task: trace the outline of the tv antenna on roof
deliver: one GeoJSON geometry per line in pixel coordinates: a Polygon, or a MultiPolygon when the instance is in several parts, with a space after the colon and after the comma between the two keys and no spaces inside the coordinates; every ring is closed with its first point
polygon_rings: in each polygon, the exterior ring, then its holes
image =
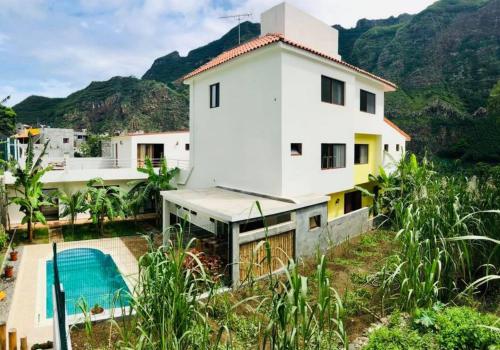
{"type": "Polygon", "coordinates": [[[222,16],[218,18],[223,19],[236,19],[238,22],[238,46],[241,42],[241,30],[240,28],[242,19],[247,17],[251,17],[253,15],[250,13],[243,13],[245,14],[241,14],[222,16]]]}

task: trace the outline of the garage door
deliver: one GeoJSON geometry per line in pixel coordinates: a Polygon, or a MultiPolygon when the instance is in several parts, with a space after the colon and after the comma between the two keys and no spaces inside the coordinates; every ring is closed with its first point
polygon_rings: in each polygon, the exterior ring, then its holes
{"type": "MultiPolygon", "coordinates": [[[[240,281],[243,282],[248,278],[249,274],[254,278],[257,278],[267,274],[269,271],[269,263],[267,262],[266,255],[265,245],[261,243],[263,239],[240,245],[240,281]]],[[[295,230],[286,232],[268,238],[271,250],[271,271],[275,271],[280,269],[287,264],[289,258],[294,258],[294,242],[295,230]]]]}

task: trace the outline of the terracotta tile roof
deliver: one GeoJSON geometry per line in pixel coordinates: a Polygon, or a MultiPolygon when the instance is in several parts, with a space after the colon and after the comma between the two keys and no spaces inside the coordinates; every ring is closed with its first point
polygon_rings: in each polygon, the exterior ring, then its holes
{"type": "Polygon", "coordinates": [[[309,52],[329,60],[346,67],[352,70],[367,76],[391,87],[396,88],[396,84],[361,69],[338,59],[334,57],[311,48],[286,38],[282,34],[276,33],[274,34],[267,34],[249,41],[241,45],[222,53],[210,61],[183,77],[183,80],[187,79],[220,65],[230,60],[249,52],[276,42],[281,42],[289,45],[309,52]]]}
{"type": "Polygon", "coordinates": [[[409,135],[398,127],[398,126],[391,121],[385,117],[384,116],[384,121],[390,126],[400,133],[400,134],[404,136],[406,141],[411,141],[411,139],[410,135],[409,135]]]}

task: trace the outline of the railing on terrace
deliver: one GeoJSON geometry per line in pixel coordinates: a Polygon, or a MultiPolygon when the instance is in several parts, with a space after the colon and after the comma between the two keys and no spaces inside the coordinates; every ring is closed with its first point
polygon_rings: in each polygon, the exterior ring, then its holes
{"type": "MultiPolygon", "coordinates": [[[[90,158],[76,158],[78,157],[71,158],[48,158],[44,159],[43,164],[45,166],[52,166],[53,171],[74,170],[101,169],[128,169],[145,166],[143,160],[132,161],[131,159],[119,158],[104,158],[100,157],[90,158]]],[[[189,160],[170,159],[166,159],[168,167],[171,168],[177,167],[183,169],[187,169],[189,166],[189,160]]],[[[161,159],[152,159],[153,164],[155,167],[159,167],[161,163],[161,159]]],[[[24,163],[25,159],[20,159],[19,162],[24,163]]]]}

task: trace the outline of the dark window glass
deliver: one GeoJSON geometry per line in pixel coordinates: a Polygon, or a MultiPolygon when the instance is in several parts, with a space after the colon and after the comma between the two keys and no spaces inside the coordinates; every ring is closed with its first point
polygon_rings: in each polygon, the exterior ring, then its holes
{"type": "Polygon", "coordinates": [[[297,156],[302,155],[302,144],[300,143],[291,143],[291,155],[293,156],[297,156]]]}
{"type": "Polygon", "coordinates": [[[400,145],[398,144],[396,144],[396,151],[399,151],[400,149],[400,145]]]}
{"type": "Polygon", "coordinates": [[[369,92],[364,90],[360,90],[360,110],[368,113],[375,114],[375,94],[369,92]]]}
{"type": "Polygon", "coordinates": [[[362,197],[361,193],[359,190],[351,192],[344,194],[344,213],[346,214],[353,211],[360,209],[362,206],[362,197]]]}
{"type": "Polygon", "coordinates": [[[265,221],[261,218],[250,220],[240,223],[240,233],[246,232],[263,228],[267,225],[269,227],[290,221],[291,221],[291,215],[288,211],[287,213],[283,213],[266,217],[265,221]]]}
{"type": "Polygon", "coordinates": [[[367,164],[368,162],[368,145],[366,144],[356,144],[355,147],[355,156],[354,163],[357,164],[367,164]]]}
{"type": "Polygon", "coordinates": [[[188,151],[190,150],[190,144],[188,143],[186,144],[185,145],[185,150],[188,151]]]}
{"type": "Polygon", "coordinates": [[[384,144],[384,151],[387,152],[389,151],[389,145],[388,144],[384,144]]]}
{"type": "Polygon", "coordinates": [[[311,216],[309,219],[309,229],[311,230],[315,228],[317,228],[321,226],[321,215],[314,215],[316,216],[311,216]]]}
{"type": "Polygon", "coordinates": [[[69,138],[63,138],[63,143],[65,144],[69,143],[69,138]]]}
{"type": "Polygon", "coordinates": [[[219,107],[220,97],[220,85],[221,84],[218,83],[210,85],[210,108],[214,108],[219,107]]]}
{"type": "Polygon", "coordinates": [[[345,83],[341,81],[324,76],[321,76],[321,96],[322,102],[332,103],[333,104],[344,105],[344,97],[345,83]]]}
{"type": "Polygon", "coordinates": [[[345,168],[345,160],[346,144],[321,144],[321,169],[345,168]]]}

